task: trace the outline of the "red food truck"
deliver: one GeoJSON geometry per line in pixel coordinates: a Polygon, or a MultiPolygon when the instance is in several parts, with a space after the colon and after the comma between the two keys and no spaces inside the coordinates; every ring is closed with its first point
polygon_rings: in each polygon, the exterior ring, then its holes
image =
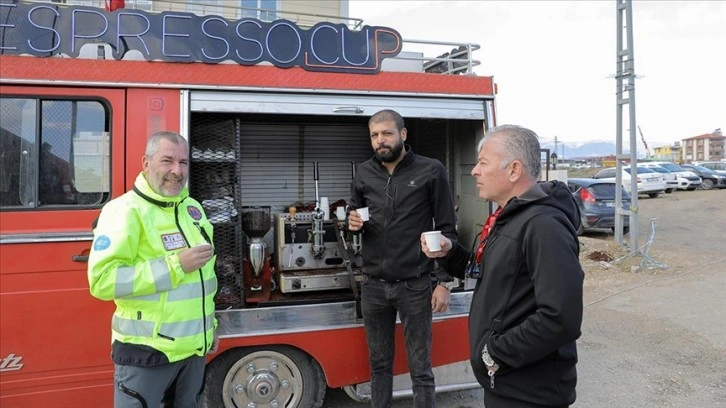
{"type": "MultiPolygon", "coordinates": [[[[89,294],[86,270],[93,224],[103,204],[129,190],[140,170],[147,137],[156,130],[176,130],[188,138],[190,149],[189,193],[202,203],[216,231],[218,292],[215,300],[221,340],[220,351],[208,358],[205,403],[211,407],[309,407],[322,405],[326,387],[343,388],[355,399],[365,399],[369,373],[365,337],[356,297],[362,247],[336,218],[337,208],[345,206],[355,165],[372,156],[366,120],[379,109],[395,109],[405,117],[409,143],[417,153],[439,159],[447,167],[458,210],[459,234],[464,245],[471,245],[487,212],[469,173],[476,161],[475,143],[494,122],[494,78],[473,75],[472,44],[455,45],[449,54],[432,58],[403,51],[406,41],[393,28],[365,26],[353,31],[343,24],[322,22],[304,30],[288,20],[264,22],[250,18],[236,20],[178,12],[153,13],[130,9],[107,11],[91,7],[20,1],[1,1],[0,8],[0,399],[1,407],[112,406],[113,365],[109,355],[113,303],[98,301],[89,294]]],[[[457,282],[449,311],[434,315],[432,360],[435,367],[447,367],[468,360],[467,318],[471,295],[468,282],[457,282]]],[[[408,370],[399,326],[394,371],[401,375],[408,370]]],[[[472,385],[446,381],[448,376],[437,376],[440,391],[472,385]]]]}

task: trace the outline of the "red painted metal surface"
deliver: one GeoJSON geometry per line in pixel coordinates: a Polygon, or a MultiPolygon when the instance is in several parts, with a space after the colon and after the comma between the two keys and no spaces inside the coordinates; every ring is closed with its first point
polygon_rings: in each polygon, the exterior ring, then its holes
{"type": "Polygon", "coordinates": [[[46,58],[15,56],[0,56],[1,77],[6,80],[51,80],[59,82],[91,82],[113,84],[138,84],[151,86],[166,85],[177,85],[181,88],[187,85],[259,88],[263,89],[276,88],[307,90],[339,90],[417,93],[451,95],[494,96],[492,77],[401,72],[381,72],[375,75],[365,75],[311,72],[298,68],[283,69],[271,66],[243,66],[235,64],[169,63],[141,61],[46,58]]]}
{"type": "MultiPolygon", "coordinates": [[[[334,388],[370,381],[367,346],[363,326],[351,328],[300,333],[289,333],[274,335],[224,339],[220,345],[220,353],[233,348],[250,346],[279,344],[297,347],[311,355],[322,366],[328,386],[334,388]]],[[[462,316],[456,318],[435,321],[432,342],[432,365],[437,366],[468,360],[469,350],[468,335],[468,316],[462,316]]],[[[401,324],[397,325],[394,367],[394,375],[408,372],[407,361],[401,324]]]]}
{"type": "MultiPolygon", "coordinates": [[[[110,342],[110,318],[114,307],[113,303],[98,301],[89,295],[86,274],[86,263],[73,261],[73,256],[88,256],[91,241],[56,241],[34,242],[30,237],[21,243],[3,243],[0,248],[0,359],[11,355],[22,357],[20,370],[4,370],[0,375],[0,405],[4,407],[39,407],[57,403],[61,406],[89,406],[82,401],[112,401],[113,365],[109,358],[110,342]]],[[[121,89],[97,89],[25,86],[0,86],[2,96],[49,96],[67,98],[88,97],[101,100],[111,110],[112,153],[122,159],[112,161],[111,191],[113,195],[121,194],[125,189],[124,171],[125,91],[121,89]]],[[[43,235],[54,234],[91,233],[91,224],[98,214],[98,209],[76,209],[41,208],[34,210],[0,211],[0,229],[5,237],[11,234],[28,234],[43,235]]]]}

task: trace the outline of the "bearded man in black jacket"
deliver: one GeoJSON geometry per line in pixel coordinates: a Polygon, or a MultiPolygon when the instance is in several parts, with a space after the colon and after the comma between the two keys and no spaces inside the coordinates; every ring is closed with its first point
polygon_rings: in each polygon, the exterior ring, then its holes
{"type": "Polygon", "coordinates": [[[350,212],[347,225],[351,231],[362,231],[362,253],[364,278],[361,284],[361,304],[368,347],[371,373],[371,405],[375,408],[387,408],[391,406],[396,315],[400,316],[403,328],[410,374],[413,386],[413,405],[417,408],[435,408],[435,384],[431,360],[432,313],[447,310],[450,301],[449,286],[442,282],[432,288],[431,273],[434,268],[434,261],[422,254],[418,241],[421,233],[439,229],[448,242],[456,242],[455,212],[446,169],[440,161],[417,155],[405,143],[407,132],[401,115],[392,110],[383,110],[373,115],[369,121],[370,140],[375,156],[359,165],[351,187],[350,212]],[[364,222],[356,209],[368,206],[370,218],[364,222]]]}
{"type": "Polygon", "coordinates": [[[465,275],[478,279],[472,299],[469,323],[470,359],[475,376],[485,390],[484,402],[487,408],[539,408],[566,407],[575,402],[577,352],[576,339],[580,337],[583,311],[583,285],[584,273],[579,262],[579,244],[576,232],[580,222],[580,211],[565,183],[559,182],[538,182],[541,169],[540,147],[537,136],[533,131],[519,126],[505,125],[490,129],[478,147],[478,161],[471,173],[475,178],[480,197],[497,204],[498,208],[487,220],[482,231],[478,248],[472,253],[455,242],[448,242],[444,237],[441,251],[430,252],[422,236],[420,241],[425,255],[436,259],[450,274],[463,279],[465,275]]]}

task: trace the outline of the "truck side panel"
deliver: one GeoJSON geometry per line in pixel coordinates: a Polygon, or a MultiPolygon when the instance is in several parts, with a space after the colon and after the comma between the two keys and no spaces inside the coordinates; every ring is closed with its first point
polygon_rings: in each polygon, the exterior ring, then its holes
{"type": "MultiPolygon", "coordinates": [[[[88,204],[89,195],[84,193],[80,173],[70,180],[75,182],[68,203],[47,205],[18,200],[19,205],[5,205],[0,215],[0,325],[3,338],[0,347],[0,403],[3,407],[82,406],[84,401],[111,401],[113,366],[109,358],[110,322],[113,304],[96,300],[89,295],[85,263],[91,244],[91,224],[97,216],[99,208],[109,195],[118,195],[124,191],[124,164],[125,90],[79,88],[2,86],[0,92],[5,99],[39,101],[38,105],[64,103],[68,106],[87,101],[105,108],[105,135],[112,135],[109,146],[113,154],[106,192],[94,203],[88,204]]],[[[81,129],[52,117],[38,131],[53,134],[61,126],[69,126],[68,138],[47,139],[42,133],[37,140],[51,140],[53,149],[66,149],[80,149],[81,129]]],[[[21,137],[20,162],[37,145],[35,135],[11,131],[14,123],[3,122],[3,138],[21,137]]],[[[21,195],[24,188],[12,178],[17,176],[19,167],[4,168],[9,188],[4,194],[21,195]]],[[[30,114],[21,116],[24,122],[35,122],[38,116],[30,114]]],[[[23,182],[34,184],[37,180],[31,178],[23,182]]],[[[83,157],[75,153],[75,161],[83,157]]],[[[76,112],[76,118],[80,120],[82,115],[76,112]]],[[[36,194],[42,198],[43,190],[36,194]]],[[[81,168],[77,161],[76,170],[81,168]]],[[[55,156],[56,162],[61,154],[55,156]]]]}

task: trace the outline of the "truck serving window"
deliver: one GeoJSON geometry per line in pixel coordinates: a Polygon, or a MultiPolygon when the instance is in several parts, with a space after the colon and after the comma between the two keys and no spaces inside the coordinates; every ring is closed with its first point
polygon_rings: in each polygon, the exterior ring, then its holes
{"type": "Polygon", "coordinates": [[[28,208],[68,206],[94,206],[102,204],[109,196],[110,175],[109,148],[109,111],[101,102],[90,100],[69,100],[13,97],[1,97],[0,105],[0,208],[28,208]]]}

